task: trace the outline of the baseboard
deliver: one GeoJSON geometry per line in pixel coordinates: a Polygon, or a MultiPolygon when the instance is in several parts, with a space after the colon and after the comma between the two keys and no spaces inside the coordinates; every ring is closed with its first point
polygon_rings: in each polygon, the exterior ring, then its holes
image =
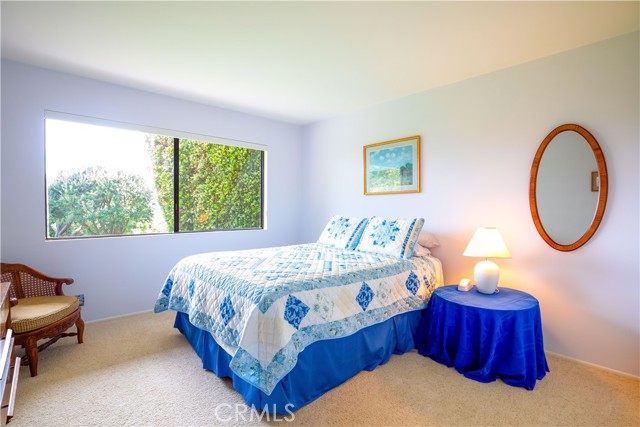
{"type": "Polygon", "coordinates": [[[137,315],[142,314],[153,312],[153,311],[154,310],[150,309],[149,310],[145,310],[137,312],[130,313],[114,316],[103,318],[87,321],[84,322],[87,323],[87,324],[117,319],[125,317],[133,316],[137,315]]]}
{"type": "Polygon", "coordinates": [[[636,380],[640,380],[640,376],[638,376],[628,373],[603,366],[589,362],[564,355],[549,351],[545,351],[546,354],[563,359],[599,369],[609,372],[636,380]]]}

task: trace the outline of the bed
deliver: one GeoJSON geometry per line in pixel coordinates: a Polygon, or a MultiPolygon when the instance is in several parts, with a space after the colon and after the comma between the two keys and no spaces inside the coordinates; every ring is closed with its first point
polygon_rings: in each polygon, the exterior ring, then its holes
{"type": "Polygon", "coordinates": [[[180,260],[168,274],[155,305],[155,311],[176,310],[175,327],[187,338],[207,369],[214,371],[218,376],[231,378],[234,387],[250,406],[274,413],[291,413],[363,370],[371,370],[388,361],[392,354],[400,354],[413,349],[416,330],[427,301],[435,288],[442,285],[442,269],[439,260],[429,254],[414,255],[414,245],[422,225],[421,221],[395,221],[389,234],[389,219],[382,220],[349,218],[346,224],[336,225],[333,217],[316,243],[243,251],[215,252],[193,255],[180,260]],[[377,235],[376,245],[366,240],[377,235]],[[371,221],[380,225],[375,233],[371,221]],[[378,246],[377,250],[368,250],[368,245],[378,246]],[[384,230],[380,228],[381,221],[385,221],[384,230]],[[385,248],[379,245],[386,238],[385,248]]]}

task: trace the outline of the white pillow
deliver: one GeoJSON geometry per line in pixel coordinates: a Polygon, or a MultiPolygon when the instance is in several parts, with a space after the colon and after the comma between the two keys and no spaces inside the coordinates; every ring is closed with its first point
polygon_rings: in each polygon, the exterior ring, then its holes
{"type": "Polygon", "coordinates": [[[434,248],[440,246],[439,240],[438,240],[436,236],[426,231],[422,231],[418,239],[418,243],[422,246],[429,249],[434,248]]]}
{"type": "Polygon", "coordinates": [[[431,250],[426,247],[422,246],[419,242],[417,242],[414,248],[414,256],[426,256],[431,255],[431,250]]]}
{"type": "Polygon", "coordinates": [[[414,251],[414,247],[424,223],[424,218],[403,219],[401,218],[371,217],[364,231],[356,249],[359,251],[375,252],[400,258],[409,258],[413,256],[414,251]]]}
{"type": "Polygon", "coordinates": [[[319,237],[318,242],[334,246],[338,248],[353,250],[358,244],[361,236],[369,220],[355,217],[348,217],[336,215],[332,217],[319,237]]]}

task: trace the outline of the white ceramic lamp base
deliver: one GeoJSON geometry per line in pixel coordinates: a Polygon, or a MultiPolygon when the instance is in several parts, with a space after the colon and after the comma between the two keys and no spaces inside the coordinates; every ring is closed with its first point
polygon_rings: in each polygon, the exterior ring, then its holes
{"type": "Polygon", "coordinates": [[[474,275],[477,290],[481,293],[488,294],[492,294],[496,292],[497,286],[499,279],[499,267],[493,261],[485,260],[477,263],[474,269],[474,275]]]}

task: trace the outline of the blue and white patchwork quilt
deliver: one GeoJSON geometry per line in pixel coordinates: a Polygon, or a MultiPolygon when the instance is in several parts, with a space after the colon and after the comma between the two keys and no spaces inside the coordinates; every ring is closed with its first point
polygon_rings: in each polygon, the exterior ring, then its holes
{"type": "Polygon", "coordinates": [[[315,341],[348,336],[365,327],[382,322],[398,314],[424,308],[434,289],[442,284],[442,269],[438,259],[430,256],[402,259],[371,252],[360,252],[318,243],[243,251],[205,253],[184,258],[170,272],[155,305],[155,313],[169,309],[187,313],[192,324],[211,333],[216,342],[232,356],[230,367],[238,376],[269,395],[280,380],[295,366],[299,353],[315,341]]]}

